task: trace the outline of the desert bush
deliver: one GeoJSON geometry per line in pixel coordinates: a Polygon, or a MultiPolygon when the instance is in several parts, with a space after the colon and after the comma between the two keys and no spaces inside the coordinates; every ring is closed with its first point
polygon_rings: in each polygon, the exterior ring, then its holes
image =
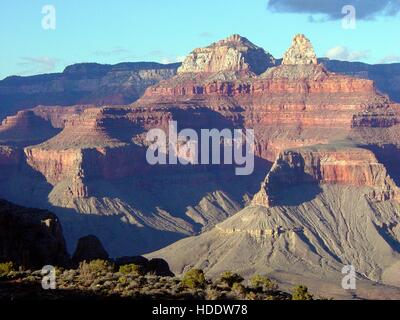
{"type": "Polygon", "coordinates": [[[256,289],[260,289],[264,291],[277,291],[278,289],[278,285],[273,281],[269,278],[265,276],[259,275],[255,275],[250,279],[250,283],[252,287],[256,289]]]}
{"type": "Polygon", "coordinates": [[[233,292],[238,295],[241,296],[242,296],[246,293],[246,289],[245,286],[240,283],[236,282],[232,285],[232,292],[233,292]]]}
{"type": "Polygon", "coordinates": [[[139,276],[144,274],[143,269],[141,266],[134,264],[127,264],[119,267],[119,272],[125,275],[139,276]]]}
{"type": "Polygon", "coordinates": [[[239,284],[244,280],[239,274],[230,272],[231,271],[227,271],[223,273],[222,273],[220,277],[219,281],[224,284],[231,288],[235,283],[239,283],[239,284]]]}
{"type": "Polygon", "coordinates": [[[90,281],[95,279],[102,275],[105,275],[113,271],[114,267],[110,262],[104,260],[98,259],[99,260],[95,260],[88,262],[84,261],[80,263],[79,268],[81,278],[90,281]]]}
{"type": "Polygon", "coordinates": [[[221,295],[219,291],[215,289],[207,289],[205,292],[206,301],[207,300],[219,300],[221,297],[221,295]]]}
{"type": "Polygon", "coordinates": [[[299,285],[294,288],[292,292],[292,300],[313,300],[313,295],[310,294],[307,287],[302,285],[299,285]]]}
{"type": "Polygon", "coordinates": [[[15,270],[12,262],[3,262],[5,263],[0,263],[0,276],[5,276],[9,274],[11,272],[15,270]]]}
{"type": "Polygon", "coordinates": [[[120,284],[124,284],[124,285],[128,283],[127,278],[124,276],[122,276],[118,278],[118,283],[120,284]]]}
{"type": "Polygon", "coordinates": [[[246,300],[256,300],[258,299],[257,295],[253,292],[250,292],[246,294],[245,299],[246,300]]]}
{"type": "Polygon", "coordinates": [[[191,289],[202,288],[204,288],[206,284],[204,273],[201,269],[197,269],[193,268],[185,273],[181,281],[182,285],[183,285],[191,289]]]}

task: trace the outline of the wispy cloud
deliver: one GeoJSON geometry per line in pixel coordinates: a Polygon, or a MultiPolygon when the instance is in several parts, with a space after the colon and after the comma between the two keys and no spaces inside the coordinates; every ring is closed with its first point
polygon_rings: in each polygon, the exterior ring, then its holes
{"type": "Polygon", "coordinates": [[[365,50],[353,51],[344,46],[337,46],[328,50],[325,55],[330,59],[340,60],[347,61],[359,61],[363,59],[368,58],[369,54],[369,50],[365,50]]]}
{"type": "Polygon", "coordinates": [[[310,18],[310,21],[315,22],[323,22],[327,20],[337,20],[343,18],[342,9],[345,6],[349,4],[354,6],[356,10],[357,18],[363,20],[372,19],[380,15],[387,16],[396,16],[400,10],[400,0],[332,0],[270,0],[268,3],[268,10],[276,12],[299,13],[314,15],[324,15],[324,19],[320,17],[316,18],[310,18]]]}
{"type": "Polygon", "coordinates": [[[206,31],[201,33],[198,35],[200,38],[209,38],[213,36],[213,34],[209,32],[206,31]]]}
{"type": "Polygon", "coordinates": [[[161,63],[168,64],[177,62],[181,62],[186,57],[182,56],[176,56],[165,51],[157,49],[139,55],[131,50],[120,46],[119,46],[108,49],[100,49],[93,52],[92,53],[94,56],[106,58],[110,58],[114,57],[121,61],[157,61],[161,63]]]}
{"type": "Polygon", "coordinates": [[[20,57],[20,62],[17,63],[18,67],[23,68],[23,70],[19,72],[19,75],[27,75],[32,74],[47,73],[54,72],[57,66],[60,61],[59,59],[58,59],[45,56],[41,57],[20,57]]]}
{"type": "Polygon", "coordinates": [[[162,50],[152,50],[154,51],[150,51],[146,56],[152,60],[154,59],[155,60],[159,61],[160,63],[167,64],[179,62],[182,62],[185,58],[185,56],[177,56],[169,53],[162,50]]]}
{"type": "Polygon", "coordinates": [[[385,57],[378,62],[380,63],[400,63],[400,55],[389,55],[385,57]]]}
{"type": "Polygon", "coordinates": [[[116,56],[130,54],[131,52],[131,51],[125,48],[117,46],[107,50],[97,50],[91,53],[94,55],[99,56],[105,56],[107,57],[112,56],[116,56]]]}
{"type": "Polygon", "coordinates": [[[160,62],[163,64],[168,64],[180,62],[184,62],[183,61],[185,58],[185,56],[178,56],[176,57],[164,57],[160,59],[160,62]]]}

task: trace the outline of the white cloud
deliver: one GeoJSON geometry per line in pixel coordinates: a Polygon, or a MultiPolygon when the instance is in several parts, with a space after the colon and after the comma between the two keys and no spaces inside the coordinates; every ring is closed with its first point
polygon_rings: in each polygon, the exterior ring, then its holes
{"type": "Polygon", "coordinates": [[[175,57],[164,57],[160,59],[160,62],[163,64],[169,64],[173,63],[182,62],[185,58],[185,56],[179,56],[175,57]]]}
{"type": "Polygon", "coordinates": [[[359,61],[368,57],[369,55],[369,51],[365,50],[357,51],[353,51],[344,46],[337,46],[328,50],[325,55],[330,59],[338,60],[351,61],[359,61]]]}

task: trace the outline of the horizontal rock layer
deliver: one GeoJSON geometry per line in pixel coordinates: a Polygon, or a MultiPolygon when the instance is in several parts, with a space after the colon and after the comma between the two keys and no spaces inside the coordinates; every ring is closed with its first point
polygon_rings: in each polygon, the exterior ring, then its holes
{"type": "Polygon", "coordinates": [[[400,200],[400,194],[397,186],[388,174],[384,165],[378,161],[376,157],[371,151],[360,148],[341,146],[322,146],[307,147],[296,150],[288,150],[281,153],[275,162],[262,185],[260,192],[256,194],[253,200],[253,204],[258,205],[262,205],[267,207],[284,204],[285,189],[298,186],[300,193],[301,187],[305,184],[343,184],[361,187],[370,187],[375,190],[370,194],[373,199],[378,201],[395,200],[400,200]]]}

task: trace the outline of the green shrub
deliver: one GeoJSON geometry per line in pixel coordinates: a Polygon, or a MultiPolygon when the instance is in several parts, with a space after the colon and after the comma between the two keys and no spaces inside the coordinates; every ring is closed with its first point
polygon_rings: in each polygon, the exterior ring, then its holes
{"type": "Polygon", "coordinates": [[[203,288],[205,287],[206,283],[206,282],[203,270],[193,268],[187,272],[186,272],[181,281],[182,284],[187,287],[192,289],[203,288]]]}
{"type": "Polygon", "coordinates": [[[245,299],[246,300],[256,300],[258,299],[257,295],[253,292],[250,292],[246,294],[245,299]]]}
{"type": "Polygon", "coordinates": [[[278,289],[278,285],[273,281],[269,278],[265,276],[259,275],[254,275],[250,280],[251,286],[257,289],[261,289],[264,291],[277,291],[278,289]]]}
{"type": "Polygon", "coordinates": [[[244,280],[239,274],[230,272],[231,271],[227,271],[223,273],[222,273],[220,277],[220,282],[226,285],[231,288],[235,283],[237,283],[239,284],[244,280]]]}
{"type": "Polygon", "coordinates": [[[118,278],[118,283],[122,284],[126,284],[128,281],[126,277],[124,276],[122,276],[118,278]]]}
{"type": "Polygon", "coordinates": [[[240,283],[236,282],[232,285],[232,292],[233,292],[239,295],[244,295],[246,292],[246,290],[245,286],[240,283]]]}
{"type": "Polygon", "coordinates": [[[302,285],[299,285],[293,289],[292,298],[292,300],[313,300],[313,295],[310,294],[307,287],[302,285]]]}
{"type": "Polygon", "coordinates": [[[101,275],[105,275],[108,273],[113,271],[114,267],[110,262],[103,260],[99,259],[88,262],[84,261],[80,263],[79,267],[80,275],[89,280],[95,278],[96,278],[101,275]]]}
{"type": "Polygon", "coordinates": [[[14,266],[12,262],[7,262],[3,263],[0,263],[0,276],[5,276],[9,274],[10,272],[15,271],[14,268],[14,266]]]}
{"type": "Polygon", "coordinates": [[[128,275],[139,276],[144,274],[143,269],[141,266],[134,264],[126,264],[128,265],[123,265],[119,267],[119,272],[125,275],[128,275]]]}

